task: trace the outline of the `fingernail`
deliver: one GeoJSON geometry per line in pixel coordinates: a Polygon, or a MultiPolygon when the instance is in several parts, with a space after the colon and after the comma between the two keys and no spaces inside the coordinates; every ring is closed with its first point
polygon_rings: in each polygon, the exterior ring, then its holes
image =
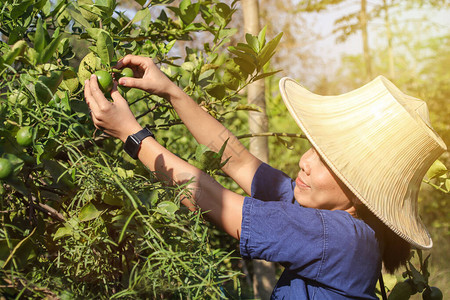
{"type": "Polygon", "coordinates": [[[97,76],[95,74],[91,74],[91,78],[95,78],[97,76]]]}
{"type": "Polygon", "coordinates": [[[122,85],[127,85],[127,80],[122,78],[119,79],[119,84],[122,85]]]}

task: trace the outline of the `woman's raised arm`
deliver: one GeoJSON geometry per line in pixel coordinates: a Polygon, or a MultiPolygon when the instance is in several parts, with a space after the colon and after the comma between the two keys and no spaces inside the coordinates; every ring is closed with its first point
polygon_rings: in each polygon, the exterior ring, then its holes
{"type": "MultiPolygon", "coordinates": [[[[162,146],[155,140],[149,137],[143,140],[137,157],[163,181],[169,184],[186,184],[191,193],[183,198],[181,202],[193,211],[198,207],[207,212],[206,216],[214,223],[220,226],[230,235],[239,239],[240,235],[242,216],[242,209],[244,197],[224,188],[207,174],[178,157],[162,146]]],[[[96,76],[92,75],[85,83],[85,98],[91,110],[92,118],[96,127],[100,128],[106,133],[125,141],[130,134],[134,134],[142,129],[134,117],[126,101],[116,89],[111,93],[113,102],[108,101],[100,90],[98,85],[96,76]]]]}
{"type": "Polygon", "coordinates": [[[171,103],[180,118],[194,137],[199,143],[207,146],[212,150],[217,152],[228,138],[228,143],[223,155],[223,160],[230,158],[228,162],[222,169],[249,195],[252,180],[257,169],[260,165],[261,161],[250,153],[235,136],[235,135],[198,105],[195,101],[165,76],[153,62],[152,59],[133,55],[128,55],[118,62],[117,68],[130,67],[134,70],[135,78],[123,78],[119,79],[119,83],[124,86],[129,87],[139,88],[153,94],[163,97],[171,103]]]}

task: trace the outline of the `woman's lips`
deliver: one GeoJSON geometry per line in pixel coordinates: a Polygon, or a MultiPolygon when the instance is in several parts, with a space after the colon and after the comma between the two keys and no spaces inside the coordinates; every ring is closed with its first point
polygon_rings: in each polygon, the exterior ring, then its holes
{"type": "Polygon", "coordinates": [[[295,181],[297,186],[300,188],[307,189],[311,188],[309,187],[311,186],[309,186],[303,181],[302,180],[300,177],[297,177],[295,181]]]}

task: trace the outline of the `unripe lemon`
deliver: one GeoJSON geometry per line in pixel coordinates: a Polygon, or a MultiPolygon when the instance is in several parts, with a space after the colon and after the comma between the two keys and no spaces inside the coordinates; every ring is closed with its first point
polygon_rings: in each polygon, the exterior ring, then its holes
{"type": "Polygon", "coordinates": [[[113,86],[113,80],[111,75],[109,72],[102,70],[98,70],[100,71],[96,71],[95,74],[96,75],[98,80],[99,86],[103,93],[106,94],[110,92],[112,90],[113,86]]]}
{"type": "Polygon", "coordinates": [[[8,159],[2,158],[0,158],[0,179],[6,179],[11,175],[13,171],[13,167],[11,163],[8,159]]]}
{"type": "Polygon", "coordinates": [[[33,140],[33,135],[32,128],[28,126],[26,126],[19,129],[16,135],[16,140],[18,144],[24,147],[27,147],[32,144],[33,140]]]}

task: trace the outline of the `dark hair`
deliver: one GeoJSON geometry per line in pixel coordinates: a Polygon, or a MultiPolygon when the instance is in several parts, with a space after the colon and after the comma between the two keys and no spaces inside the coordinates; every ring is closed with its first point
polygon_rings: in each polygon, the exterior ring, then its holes
{"type": "Polygon", "coordinates": [[[411,245],[395,233],[389,228],[379,219],[363,204],[355,205],[358,216],[374,230],[380,245],[380,250],[382,257],[384,268],[388,273],[392,274],[400,267],[406,264],[406,263],[410,257],[411,245]]]}

